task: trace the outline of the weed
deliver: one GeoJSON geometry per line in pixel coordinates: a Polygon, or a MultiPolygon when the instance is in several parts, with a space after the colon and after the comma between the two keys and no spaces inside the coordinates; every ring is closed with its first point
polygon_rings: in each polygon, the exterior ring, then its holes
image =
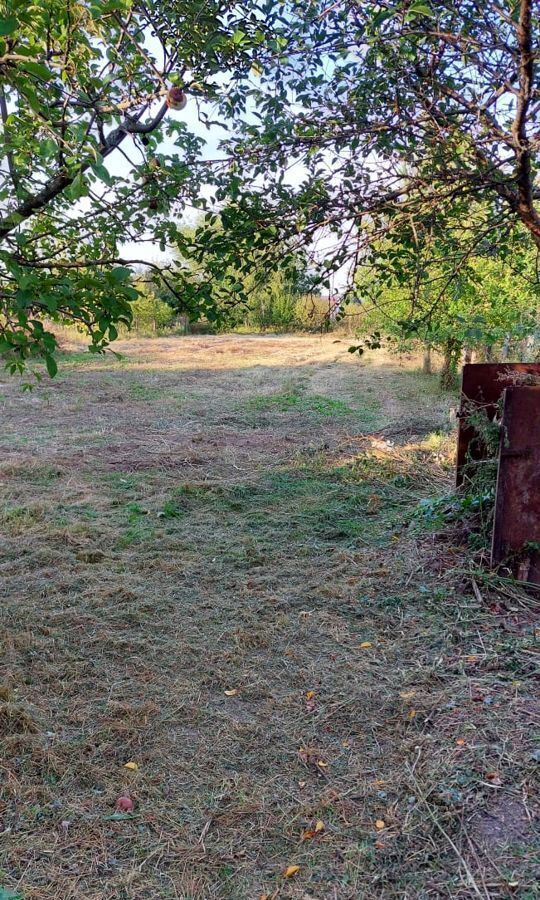
{"type": "Polygon", "coordinates": [[[131,380],[127,382],[127,387],[130,397],[135,400],[139,400],[151,402],[159,399],[162,394],[163,390],[161,386],[143,381],[135,381],[131,380]]]}
{"type": "Polygon", "coordinates": [[[173,519],[181,517],[183,513],[183,511],[177,502],[173,500],[167,500],[163,505],[161,510],[158,514],[159,518],[169,519],[173,519]]]}
{"type": "Polygon", "coordinates": [[[307,393],[307,387],[302,381],[287,385],[281,390],[273,394],[258,396],[247,401],[247,409],[259,412],[277,412],[282,413],[294,411],[316,417],[350,416],[354,413],[351,408],[340,399],[333,398],[317,394],[307,393]]]}

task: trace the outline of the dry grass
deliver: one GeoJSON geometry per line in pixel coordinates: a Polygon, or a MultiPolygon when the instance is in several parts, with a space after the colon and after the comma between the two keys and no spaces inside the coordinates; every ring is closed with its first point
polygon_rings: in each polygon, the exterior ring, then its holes
{"type": "Polygon", "coordinates": [[[414,360],[355,360],[332,338],[230,337],[130,341],[121,360],[67,356],[60,377],[25,395],[7,381],[2,386],[1,610],[2,674],[0,685],[2,887],[25,900],[257,899],[262,896],[308,900],[538,897],[533,773],[540,739],[531,726],[539,711],[534,692],[535,598],[472,567],[453,533],[429,532],[413,514],[419,499],[448,489],[451,479],[450,397],[416,372],[414,360]],[[125,793],[135,801],[134,815],[115,813],[115,801],[125,793]],[[290,879],[281,874],[291,865],[301,867],[290,879]],[[325,830],[306,837],[320,819],[325,830]]]}

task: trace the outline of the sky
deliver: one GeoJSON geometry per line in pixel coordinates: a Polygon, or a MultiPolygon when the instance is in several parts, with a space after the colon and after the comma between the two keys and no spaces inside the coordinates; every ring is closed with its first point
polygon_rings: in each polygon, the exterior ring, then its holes
{"type": "MultiPolygon", "coordinates": [[[[187,125],[191,133],[205,141],[205,145],[201,154],[203,159],[214,159],[223,155],[219,149],[219,143],[228,133],[214,124],[209,128],[199,120],[199,108],[208,114],[212,113],[210,106],[202,101],[189,97],[187,106],[181,111],[170,110],[167,115],[174,118],[183,120],[187,125]]],[[[122,256],[148,260],[150,262],[168,262],[171,258],[170,251],[160,251],[158,244],[143,244],[127,242],[121,248],[122,256]]],[[[120,151],[116,150],[107,158],[106,165],[111,174],[126,177],[129,168],[127,161],[120,151]]],[[[129,136],[121,147],[135,163],[141,163],[141,155],[134,142],[128,143],[129,136]]],[[[165,153],[173,152],[175,148],[169,139],[165,138],[160,147],[160,152],[165,153]]],[[[194,224],[198,214],[194,211],[192,216],[185,215],[185,224],[194,224]]],[[[155,114],[157,107],[148,114],[155,114]]]]}

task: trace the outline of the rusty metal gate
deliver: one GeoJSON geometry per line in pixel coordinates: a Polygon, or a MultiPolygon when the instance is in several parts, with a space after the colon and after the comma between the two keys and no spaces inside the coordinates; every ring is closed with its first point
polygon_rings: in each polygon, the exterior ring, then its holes
{"type": "Polygon", "coordinates": [[[540,386],[506,387],[504,398],[492,549],[492,565],[507,562],[519,580],[540,583],[540,386]]]}
{"type": "Polygon", "coordinates": [[[500,438],[491,561],[494,566],[505,563],[519,580],[540,583],[540,364],[519,363],[467,364],[463,369],[462,389],[459,422],[456,483],[462,485],[467,461],[486,459],[487,449],[469,418],[472,406],[482,408],[490,421],[494,420],[503,397],[500,431],[500,438]],[[527,384],[527,376],[531,376],[534,385],[527,384]]]}

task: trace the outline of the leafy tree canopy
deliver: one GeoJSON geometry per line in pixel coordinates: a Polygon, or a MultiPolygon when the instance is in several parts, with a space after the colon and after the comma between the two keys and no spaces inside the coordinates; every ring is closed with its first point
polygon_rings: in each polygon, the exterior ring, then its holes
{"type": "MultiPolygon", "coordinates": [[[[411,293],[433,288],[435,303],[443,299],[448,285],[487,243],[504,251],[517,224],[533,245],[540,247],[538,164],[540,143],[537,65],[540,8],[531,0],[379,0],[374,4],[351,0],[243,0],[236,2],[209,0],[49,0],[39,3],[11,0],[0,14],[1,141],[0,198],[0,349],[15,371],[29,357],[41,354],[54,374],[54,339],[42,322],[44,317],[77,322],[90,331],[96,351],[116,336],[116,323],[129,321],[134,290],[130,277],[134,261],[121,255],[121,244],[151,237],[162,247],[171,246],[198,262],[197,278],[185,267],[180,295],[190,313],[214,309],[214,290],[222,293],[227,272],[249,273],[264,254],[270,270],[275,259],[286,272],[302,247],[319,266],[322,283],[332,270],[374,266],[381,277],[409,286],[411,293]],[[200,143],[173,110],[182,106],[184,92],[193,103],[200,97],[229,132],[220,159],[203,163],[200,143]],[[188,203],[205,211],[206,221],[188,241],[178,223],[188,203]],[[439,252],[435,263],[426,248],[448,245],[443,284],[439,252]],[[125,160],[124,175],[117,175],[108,162],[112,154],[125,160]],[[468,227],[473,206],[477,227],[468,227]]],[[[237,283],[229,285],[232,301],[243,300],[237,283]]]]}
{"type": "MultiPolygon", "coordinates": [[[[225,224],[229,237],[229,252],[245,259],[259,239],[266,249],[305,246],[327,275],[334,269],[348,269],[352,284],[358,267],[375,269],[379,281],[406,286],[413,304],[409,318],[415,319],[418,295],[429,293],[433,309],[447,298],[450,284],[456,285],[472,259],[495,249],[502,256],[511,254],[517,227],[532,247],[540,248],[539,198],[540,104],[538,70],[540,7],[531,0],[382,0],[376,3],[312,0],[302,4],[292,1],[281,5],[272,23],[273,39],[259,56],[257,83],[251,88],[247,107],[228,146],[231,161],[227,184],[220,184],[220,196],[229,196],[225,224]]],[[[212,246],[204,229],[199,236],[200,248],[212,246]]],[[[225,253],[221,236],[219,254],[225,253]]]]}
{"type": "MultiPolygon", "coordinates": [[[[29,357],[44,357],[50,374],[56,372],[54,335],[48,331],[43,318],[78,324],[91,334],[91,349],[99,351],[117,336],[117,324],[131,321],[130,303],[138,296],[130,277],[139,260],[121,256],[121,244],[151,239],[163,248],[183,241],[178,223],[187,204],[198,204],[205,168],[200,159],[201,141],[189,132],[176,108],[181,109],[187,96],[194,103],[199,95],[213,99],[229,80],[251,66],[250,45],[242,46],[248,31],[261,34],[255,3],[227,3],[211,0],[133,2],[129,0],[12,0],[0,5],[0,270],[0,349],[12,371],[22,370],[29,357]],[[114,153],[115,166],[107,165],[114,153]]],[[[204,307],[209,297],[184,291],[184,304],[204,307]]]]}

